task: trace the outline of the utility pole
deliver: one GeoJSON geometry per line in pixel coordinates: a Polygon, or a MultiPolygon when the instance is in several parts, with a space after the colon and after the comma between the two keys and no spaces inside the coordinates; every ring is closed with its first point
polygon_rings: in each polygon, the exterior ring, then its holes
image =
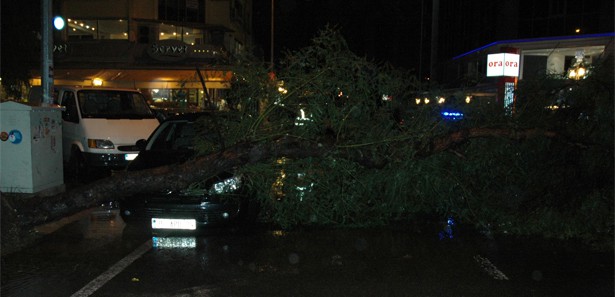
{"type": "Polygon", "coordinates": [[[53,45],[52,22],[52,0],[41,0],[41,10],[42,14],[41,23],[41,75],[42,105],[45,106],[51,106],[53,103],[53,45]]]}
{"type": "Polygon", "coordinates": [[[423,42],[424,36],[423,31],[424,25],[424,0],[421,0],[421,7],[420,28],[420,33],[419,54],[419,69],[418,73],[419,85],[419,91],[422,91],[423,79],[424,77],[422,72],[423,62],[423,42]]]}
{"type": "Polygon", "coordinates": [[[436,65],[438,61],[439,25],[439,0],[434,0],[432,8],[432,31],[431,50],[430,81],[437,81],[438,77],[437,69],[436,65]]]}
{"type": "Polygon", "coordinates": [[[275,5],[274,0],[271,0],[271,22],[270,41],[270,66],[272,71],[273,71],[274,65],[274,3],[275,5]]]}

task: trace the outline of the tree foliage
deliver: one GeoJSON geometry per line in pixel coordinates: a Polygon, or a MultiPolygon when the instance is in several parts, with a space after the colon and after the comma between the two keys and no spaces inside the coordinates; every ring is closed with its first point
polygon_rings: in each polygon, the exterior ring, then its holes
{"type": "Polygon", "coordinates": [[[226,135],[227,140],[272,141],[283,136],[330,148],[325,154],[302,159],[271,160],[243,168],[251,177],[267,218],[286,227],[308,224],[356,226],[382,224],[423,214],[453,215],[463,222],[475,225],[490,232],[507,232],[521,234],[544,234],[561,238],[583,237],[587,239],[613,238],[613,70],[612,55],[605,58],[587,79],[575,83],[546,76],[540,80],[523,82],[517,91],[518,103],[513,117],[506,115],[500,106],[460,106],[467,115],[462,122],[446,122],[439,116],[437,107],[411,105],[419,86],[413,74],[386,64],[378,64],[354,55],[336,30],[329,28],[313,39],[312,45],[295,52],[289,52],[276,71],[276,80],[271,80],[266,68],[249,63],[237,68],[236,83],[229,97],[250,120],[250,125],[233,130],[241,137],[226,135]],[[545,108],[560,103],[559,110],[545,108]]]}

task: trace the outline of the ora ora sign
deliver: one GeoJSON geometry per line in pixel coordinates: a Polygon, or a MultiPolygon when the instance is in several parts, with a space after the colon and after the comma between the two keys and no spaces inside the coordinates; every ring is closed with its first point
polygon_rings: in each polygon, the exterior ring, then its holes
{"type": "Polygon", "coordinates": [[[518,77],[519,73],[519,54],[503,53],[499,53],[497,54],[492,54],[488,55],[487,60],[487,77],[502,76],[507,76],[518,77]]]}

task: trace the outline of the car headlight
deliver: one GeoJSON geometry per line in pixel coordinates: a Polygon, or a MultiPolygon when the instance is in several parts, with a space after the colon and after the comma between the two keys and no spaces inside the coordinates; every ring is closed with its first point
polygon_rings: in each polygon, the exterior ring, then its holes
{"type": "Polygon", "coordinates": [[[210,194],[221,194],[233,192],[237,190],[241,185],[241,178],[239,177],[232,177],[216,183],[212,185],[209,191],[210,194]]]}
{"type": "Polygon", "coordinates": [[[114,145],[112,141],[108,140],[100,139],[88,139],[88,146],[89,148],[104,149],[114,149],[114,145]]]}

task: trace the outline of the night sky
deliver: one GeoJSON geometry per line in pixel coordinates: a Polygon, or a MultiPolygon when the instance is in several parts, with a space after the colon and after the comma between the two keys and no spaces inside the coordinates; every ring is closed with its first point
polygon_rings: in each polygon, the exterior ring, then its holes
{"type": "MultiPolygon", "coordinates": [[[[429,68],[429,50],[431,1],[425,1],[423,24],[423,29],[421,34],[421,1],[393,0],[373,1],[315,0],[275,0],[274,37],[274,56],[276,60],[281,57],[283,52],[287,50],[295,50],[310,44],[310,40],[321,30],[328,25],[339,28],[342,34],[349,44],[350,48],[355,54],[366,57],[378,62],[389,62],[396,66],[418,70],[422,47],[423,57],[422,70],[429,68]],[[421,46],[421,35],[423,41],[421,46]]],[[[270,44],[271,0],[254,0],[254,35],[257,43],[261,46],[265,59],[269,61],[270,44]]]]}

